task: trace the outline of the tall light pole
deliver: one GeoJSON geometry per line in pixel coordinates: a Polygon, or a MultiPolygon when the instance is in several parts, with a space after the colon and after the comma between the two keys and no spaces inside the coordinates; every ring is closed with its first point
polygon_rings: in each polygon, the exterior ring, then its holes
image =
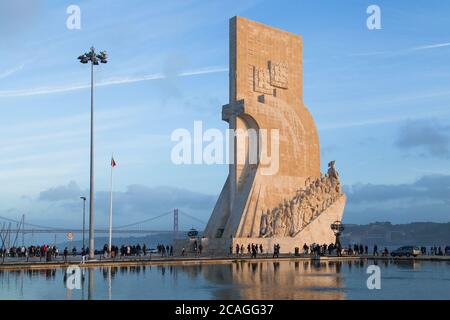
{"type": "Polygon", "coordinates": [[[96,54],[94,47],[90,47],[90,51],[78,57],[78,59],[82,64],[86,64],[91,62],[91,116],[90,149],[90,200],[89,207],[90,211],[89,224],[89,259],[94,259],[95,248],[94,245],[94,65],[99,65],[99,63],[107,63],[107,55],[106,51],[101,51],[100,54],[96,54]]]}
{"type": "Polygon", "coordinates": [[[337,255],[339,256],[342,254],[340,253],[341,249],[340,236],[341,236],[345,228],[341,221],[335,221],[330,227],[333,232],[334,232],[336,238],[335,243],[335,244],[337,251],[337,255]]]}
{"type": "Polygon", "coordinates": [[[83,219],[82,236],[82,249],[85,250],[85,221],[86,197],[81,196],[80,199],[83,200],[83,219]]]}

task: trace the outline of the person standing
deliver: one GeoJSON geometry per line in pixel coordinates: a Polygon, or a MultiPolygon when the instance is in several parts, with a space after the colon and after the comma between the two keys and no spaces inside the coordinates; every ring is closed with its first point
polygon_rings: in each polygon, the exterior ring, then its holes
{"type": "Polygon", "coordinates": [[[67,262],[68,253],[68,249],[66,246],[63,252],[64,258],[64,262],[67,262]]]}
{"type": "Polygon", "coordinates": [[[275,244],[274,247],[273,259],[274,257],[275,259],[275,255],[278,259],[279,257],[280,246],[279,244],[275,244]]]}
{"type": "Polygon", "coordinates": [[[305,243],[304,242],[303,251],[304,249],[304,254],[307,255],[308,253],[309,248],[307,244],[305,243]]]}

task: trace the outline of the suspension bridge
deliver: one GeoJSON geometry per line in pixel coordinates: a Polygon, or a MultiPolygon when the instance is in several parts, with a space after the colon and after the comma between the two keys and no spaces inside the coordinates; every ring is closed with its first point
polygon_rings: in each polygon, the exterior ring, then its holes
{"type": "MultiPolygon", "coordinates": [[[[179,233],[179,220],[180,216],[190,221],[194,221],[202,226],[206,226],[206,222],[190,214],[178,209],[174,209],[157,215],[152,216],[148,218],[123,225],[113,226],[112,230],[113,234],[151,234],[172,233],[175,235],[179,233]],[[149,229],[148,224],[159,219],[173,215],[173,225],[171,230],[165,230],[149,229]]],[[[37,224],[25,221],[25,215],[23,215],[21,220],[18,220],[2,216],[0,216],[0,234],[4,240],[7,237],[16,237],[16,242],[20,235],[23,238],[26,234],[79,234],[83,233],[83,229],[79,227],[74,228],[64,227],[49,226],[37,224]]],[[[95,228],[95,234],[109,234],[109,228],[95,228]]],[[[85,232],[88,233],[88,229],[86,228],[85,232]]]]}

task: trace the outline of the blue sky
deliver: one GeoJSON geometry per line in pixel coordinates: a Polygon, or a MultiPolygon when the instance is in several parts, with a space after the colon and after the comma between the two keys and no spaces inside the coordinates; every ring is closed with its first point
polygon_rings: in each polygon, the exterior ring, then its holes
{"type": "MultiPolygon", "coordinates": [[[[335,160],[349,197],[344,222],[359,223],[389,220],[398,223],[414,221],[448,221],[450,214],[450,19],[450,3],[439,1],[205,1],[13,1],[0,0],[0,133],[0,215],[15,219],[26,213],[29,222],[61,226],[78,224],[80,220],[79,194],[87,194],[89,173],[89,68],[75,59],[92,45],[109,53],[109,63],[96,68],[96,154],[97,226],[107,226],[107,197],[110,155],[114,152],[118,165],[115,175],[116,202],[115,221],[117,225],[157,215],[176,206],[206,221],[228,174],[226,165],[175,166],[170,160],[171,132],[178,128],[192,129],[194,120],[202,120],[205,128],[227,129],[226,123],[221,121],[221,106],[228,101],[228,18],[239,15],[302,35],[304,46],[304,100],[318,124],[322,154],[322,170],[329,160],[335,160]],[[367,30],[367,6],[377,4],[381,8],[382,30],[367,30]],[[67,6],[75,4],[81,8],[81,30],[66,29],[67,6]]],[[[150,226],[170,230],[170,216],[150,226]]],[[[181,228],[202,227],[196,221],[181,219],[181,228]]]]}

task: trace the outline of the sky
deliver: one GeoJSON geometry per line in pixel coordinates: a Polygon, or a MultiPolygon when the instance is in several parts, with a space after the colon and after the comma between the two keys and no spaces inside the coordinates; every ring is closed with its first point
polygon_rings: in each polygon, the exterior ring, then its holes
{"type": "MultiPolygon", "coordinates": [[[[221,120],[221,106],[228,102],[228,38],[229,18],[238,15],[302,35],[304,100],[318,125],[323,172],[329,160],[335,160],[348,198],[343,222],[363,224],[378,221],[405,223],[417,221],[449,222],[450,213],[450,12],[450,3],[442,1],[384,1],[380,0],[314,1],[282,0],[208,1],[204,0],[160,1],[0,1],[0,216],[19,220],[24,213],[28,222],[50,226],[73,227],[81,225],[81,195],[89,195],[89,142],[90,74],[88,66],[78,63],[76,58],[93,46],[109,53],[109,63],[95,68],[95,152],[96,227],[107,227],[110,159],[113,152],[117,163],[114,175],[114,225],[118,226],[156,216],[177,207],[201,221],[180,215],[180,229],[203,228],[202,221],[207,221],[228,174],[228,165],[174,165],[169,157],[175,144],[169,137],[178,128],[193,130],[194,121],[203,121],[204,128],[226,130],[227,124],[221,120]],[[381,30],[369,30],[366,25],[368,5],[377,4],[381,10],[381,30]],[[66,11],[70,5],[78,5],[81,11],[81,29],[68,29],[66,23],[70,15],[66,11]]],[[[150,229],[171,230],[173,218],[169,215],[144,226],[150,229]]]]}

